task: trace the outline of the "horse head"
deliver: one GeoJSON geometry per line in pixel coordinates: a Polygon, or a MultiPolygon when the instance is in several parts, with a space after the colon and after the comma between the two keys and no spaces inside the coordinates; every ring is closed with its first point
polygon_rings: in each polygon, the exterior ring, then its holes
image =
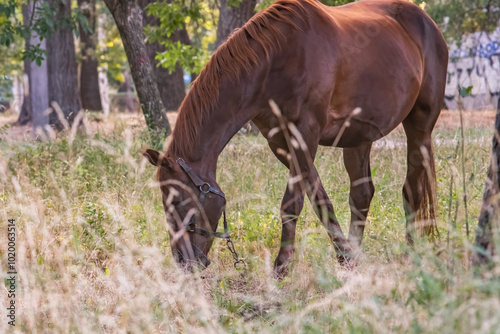
{"type": "Polygon", "coordinates": [[[215,236],[223,237],[220,233],[216,233],[219,219],[225,207],[225,197],[215,180],[202,180],[184,160],[162,155],[157,151],[149,149],[142,153],[149,162],[158,168],[157,176],[162,194],[162,201],[166,217],[172,252],[175,259],[178,263],[190,270],[196,267],[203,269],[209,265],[210,261],[207,257],[215,236]]]}

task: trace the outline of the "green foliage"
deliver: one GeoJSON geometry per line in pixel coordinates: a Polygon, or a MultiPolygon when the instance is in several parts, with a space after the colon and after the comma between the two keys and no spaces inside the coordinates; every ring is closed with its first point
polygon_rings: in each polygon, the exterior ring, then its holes
{"type": "Polygon", "coordinates": [[[163,42],[166,49],[164,52],[157,54],[156,58],[161,66],[168,68],[170,73],[174,71],[177,65],[191,73],[199,73],[209,58],[209,55],[201,49],[193,46],[184,44],[179,41],[173,42],[166,40],[169,42],[163,42]]]}
{"type": "MultiPolygon", "coordinates": [[[[97,256],[99,260],[106,256],[106,254],[114,247],[113,239],[109,238],[108,234],[111,233],[112,225],[108,222],[113,221],[102,206],[94,202],[89,202],[84,207],[82,215],[83,221],[81,225],[74,227],[79,229],[74,229],[75,237],[78,235],[80,239],[78,243],[82,248],[93,249],[93,256],[97,256]]],[[[97,260],[95,259],[89,258],[89,260],[97,260]]]]}
{"type": "Polygon", "coordinates": [[[12,87],[13,82],[12,77],[4,75],[0,75],[0,102],[4,102],[13,100],[12,87]]]}
{"type": "Polygon", "coordinates": [[[227,3],[228,7],[238,7],[239,5],[243,0],[228,0],[227,3]]]}
{"type": "Polygon", "coordinates": [[[105,12],[102,29],[104,33],[104,40],[99,44],[97,46],[96,54],[99,66],[106,69],[110,86],[118,87],[124,80],[124,72],[129,70],[129,66],[126,54],[125,53],[122,40],[113,18],[112,17],[107,8],[98,5],[96,10],[105,12]]]}
{"type": "Polygon", "coordinates": [[[12,1],[8,1],[5,3],[0,0],[0,84],[0,101],[10,101],[12,98],[12,83],[13,77],[19,77],[22,69],[22,60],[21,56],[23,48],[23,41],[20,35],[16,34],[15,24],[13,24],[14,18],[11,16],[16,14],[12,11],[15,9],[16,2],[12,1]]]}
{"type": "MultiPolygon", "coordinates": [[[[7,0],[7,3],[0,3],[0,44],[8,47],[15,42],[17,37],[24,39],[34,36],[38,36],[41,42],[45,38],[50,36],[52,32],[60,27],[70,27],[78,36],[78,24],[80,23],[85,31],[90,31],[87,21],[84,15],[76,8],[72,10],[72,14],[68,16],[61,16],[57,19],[57,1],[53,2],[46,1],[22,3],[15,0],[7,0]],[[26,26],[22,20],[22,5],[27,5],[36,6],[35,15],[29,21],[26,26]]],[[[45,55],[45,50],[42,49],[40,43],[30,45],[30,46],[22,51],[23,58],[28,58],[40,65],[45,55]]]]}
{"type": "Polygon", "coordinates": [[[15,36],[15,42],[8,46],[0,44],[0,54],[2,55],[0,58],[0,102],[5,101],[11,101],[13,98],[12,89],[13,81],[14,77],[20,78],[21,76],[22,67],[21,56],[22,46],[21,39],[17,36],[15,36]]]}
{"type": "Polygon", "coordinates": [[[353,0],[322,0],[321,2],[326,5],[331,6],[339,6],[344,5],[355,1],[353,0]]]}
{"type": "Polygon", "coordinates": [[[500,12],[497,2],[489,0],[416,0],[415,3],[422,6],[426,11],[440,27],[448,41],[460,41],[464,34],[478,32],[482,31],[487,32],[491,32],[499,25],[500,17],[500,12]]]}
{"type": "Polygon", "coordinates": [[[190,73],[199,73],[209,58],[208,45],[203,45],[202,40],[207,36],[206,34],[211,27],[211,23],[206,21],[210,18],[211,12],[210,5],[203,1],[195,1],[174,0],[154,3],[147,6],[148,14],[159,18],[160,22],[160,26],[154,28],[149,26],[144,29],[149,42],[159,42],[165,46],[165,51],[157,55],[156,58],[162,66],[168,68],[173,71],[177,64],[190,73]],[[186,28],[191,31],[191,45],[184,44],[179,41],[173,41],[169,38],[177,31],[186,28]],[[202,35],[201,39],[195,40],[202,35]]]}
{"type": "MultiPolygon", "coordinates": [[[[46,50],[41,47],[41,41],[49,36],[57,27],[69,27],[78,36],[79,32],[78,25],[87,33],[92,33],[86,18],[78,8],[72,8],[71,16],[64,16],[60,19],[56,19],[56,8],[50,5],[48,1],[40,1],[34,2],[37,7],[36,18],[30,21],[27,25],[23,24],[21,6],[27,4],[12,0],[0,0],[0,53],[4,56],[0,58],[0,74],[5,76],[0,78],[0,86],[6,86],[10,83],[4,80],[15,75],[19,76],[22,69],[22,59],[26,58],[39,65],[46,56],[46,50]],[[39,43],[33,41],[37,39],[31,39],[31,45],[26,49],[24,39],[32,36],[39,36],[39,43]]],[[[106,13],[103,28],[105,36],[103,45],[98,45],[96,55],[100,66],[107,69],[108,78],[111,86],[118,86],[124,79],[123,74],[129,67],[120,36],[113,19],[104,4],[97,2],[97,14],[106,13]]],[[[28,1],[28,5],[34,3],[28,1]]]]}
{"type": "MultiPolygon", "coordinates": [[[[147,6],[148,14],[158,17],[160,21],[161,28],[166,37],[170,37],[175,32],[180,29],[184,28],[187,17],[196,24],[201,24],[205,17],[202,14],[203,6],[203,2],[174,0],[175,1],[166,1],[157,3],[153,3],[147,6]]],[[[158,41],[158,35],[154,36],[150,36],[151,41],[158,41]]]]}
{"type": "Polygon", "coordinates": [[[0,45],[4,45],[8,47],[15,41],[15,36],[18,31],[18,28],[15,23],[16,10],[18,7],[18,3],[14,0],[8,0],[5,2],[1,1],[0,6],[0,45]]]}
{"type": "Polygon", "coordinates": [[[472,92],[473,86],[469,86],[467,87],[460,87],[459,89],[459,93],[462,98],[464,98],[468,96],[470,96],[471,92],[472,92]]]}
{"type": "Polygon", "coordinates": [[[268,7],[273,3],[276,1],[274,0],[261,0],[263,1],[258,1],[258,3],[256,7],[257,10],[262,10],[268,7]]]}
{"type": "Polygon", "coordinates": [[[23,58],[28,58],[31,62],[35,62],[38,66],[40,66],[46,55],[46,50],[41,48],[41,43],[39,43],[35,45],[30,45],[28,49],[23,51],[23,58]]]}
{"type": "MultiPolygon", "coordinates": [[[[354,0],[320,0],[320,2],[326,5],[331,6],[339,6],[347,4],[356,1],[354,0]]],[[[264,1],[259,1],[259,3],[256,7],[260,10],[264,9],[269,6],[276,1],[274,0],[262,0],[264,1]]]]}
{"type": "MultiPolygon", "coordinates": [[[[4,136],[7,132],[9,128],[9,125],[7,124],[3,125],[5,126],[0,127],[0,136],[4,136]]],[[[2,140],[0,137],[0,141],[2,140]]]]}

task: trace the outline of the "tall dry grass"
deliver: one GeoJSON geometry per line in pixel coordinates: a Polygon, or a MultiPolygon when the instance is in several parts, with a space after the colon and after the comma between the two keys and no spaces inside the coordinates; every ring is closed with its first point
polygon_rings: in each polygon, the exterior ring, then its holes
{"type": "MultiPolygon", "coordinates": [[[[476,273],[466,260],[474,240],[465,238],[463,204],[460,183],[460,154],[457,150],[457,129],[447,128],[436,131],[436,164],[438,177],[439,225],[443,236],[450,232],[449,242],[444,238],[437,246],[421,241],[413,251],[405,245],[401,189],[404,181],[406,157],[403,134],[398,131],[376,145],[372,153],[372,172],[376,189],[363,244],[364,253],[355,269],[347,270],[336,262],[334,249],[310,205],[306,205],[298,223],[297,250],[289,276],[282,283],[272,278],[272,263],[279,247],[280,228],[279,204],[286,185],[287,172],[271,154],[262,138],[236,136],[221,156],[218,169],[219,183],[228,198],[228,217],[237,251],[248,262],[248,275],[243,276],[232,267],[232,258],[222,241],[217,241],[209,255],[213,264],[203,272],[188,274],[177,267],[171,256],[159,189],[154,180],[154,171],[138,153],[145,143],[145,134],[139,129],[116,123],[111,131],[72,135],[70,130],[50,142],[13,141],[3,136],[0,142],[0,256],[2,276],[6,277],[6,227],[8,218],[16,218],[18,283],[16,289],[17,318],[15,329],[7,324],[6,311],[7,293],[0,293],[0,332],[45,333],[67,333],[244,332],[419,333],[500,333],[500,262],[497,258],[493,267],[476,273]]],[[[490,150],[492,128],[466,128],[466,174],[470,217],[478,217],[490,150]]],[[[349,186],[340,151],[326,148],[319,151],[315,161],[326,189],[330,192],[337,215],[345,232],[350,214],[347,202],[349,186]]]]}

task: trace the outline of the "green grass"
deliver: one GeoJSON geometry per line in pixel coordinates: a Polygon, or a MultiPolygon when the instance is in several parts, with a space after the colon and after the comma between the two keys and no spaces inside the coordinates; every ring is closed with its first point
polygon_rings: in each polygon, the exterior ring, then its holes
{"type": "MultiPolygon", "coordinates": [[[[236,136],[221,155],[218,168],[219,184],[226,194],[228,219],[237,251],[248,262],[248,275],[243,277],[233,268],[232,258],[223,241],[216,241],[209,255],[213,264],[202,273],[186,274],[176,266],[171,256],[160,193],[154,181],[155,170],[138,154],[144,143],[144,133],[137,130],[127,131],[119,128],[110,134],[98,134],[90,138],[80,135],[73,140],[64,134],[50,143],[0,141],[0,217],[5,227],[9,218],[15,218],[18,228],[16,265],[19,274],[16,330],[24,332],[58,333],[173,332],[226,332],[389,333],[498,333],[500,329],[500,275],[498,258],[493,269],[475,274],[468,261],[480,207],[491,145],[492,130],[488,129],[466,129],[466,174],[471,236],[465,237],[465,213],[463,209],[460,158],[457,149],[458,131],[438,130],[434,136],[443,143],[435,148],[438,181],[439,223],[442,239],[436,246],[421,241],[413,252],[404,243],[404,221],[401,192],[406,168],[406,149],[404,144],[391,148],[373,148],[371,165],[376,191],[371,207],[363,245],[364,254],[355,269],[349,271],[337,264],[333,247],[309,204],[305,206],[298,223],[296,254],[290,274],[282,283],[272,278],[272,264],[279,247],[280,234],[279,205],[286,186],[288,172],[272,155],[262,137],[236,136]]],[[[325,187],[329,192],[344,232],[349,228],[348,183],[340,149],[321,148],[315,161],[325,187]]],[[[397,131],[388,138],[398,142],[404,137],[397,131]]],[[[0,331],[7,331],[6,317],[2,316],[0,331]]],[[[1,246],[0,257],[5,264],[7,250],[1,246]]],[[[7,305],[6,294],[0,294],[0,305],[7,305]]]]}

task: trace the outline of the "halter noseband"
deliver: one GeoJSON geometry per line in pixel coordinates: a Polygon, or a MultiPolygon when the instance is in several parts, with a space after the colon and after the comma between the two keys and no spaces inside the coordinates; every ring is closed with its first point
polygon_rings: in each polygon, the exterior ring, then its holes
{"type": "MultiPolygon", "coordinates": [[[[193,170],[181,157],[176,160],[177,163],[184,171],[189,177],[196,187],[200,189],[199,201],[202,207],[203,206],[206,195],[209,192],[214,194],[225,199],[224,193],[220,190],[213,187],[207,182],[203,181],[193,170]]],[[[205,237],[209,237],[211,236],[224,239],[229,239],[228,226],[226,218],[226,213],[224,208],[223,213],[224,233],[217,232],[213,232],[204,228],[198,227],[196,226],[196,222],[198,215],[196,214],[192,216],[189,222],[185,227],[188,232],[199,234],[205,237]]]]}

